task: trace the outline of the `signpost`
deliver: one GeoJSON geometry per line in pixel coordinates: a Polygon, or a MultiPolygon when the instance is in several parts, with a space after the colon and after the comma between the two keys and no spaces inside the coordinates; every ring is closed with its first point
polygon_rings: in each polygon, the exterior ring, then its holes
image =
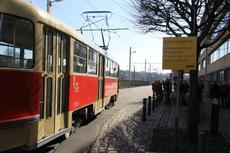
{"type": "Polygon", "coordinates": [[[197,37],[167,37],[163,38],[163,69],[182,70],[195,70],[196,68],[197,41],[197,37]]]}
{"type": "Polygon", "coordinates": [[[180,85],[181,77],[180,79],[181,71],[183,71],[196,70],[197,66],[197,37],[166,37],[164,38],[163,39],[163,69],[170,69],[176,71],[178,71],[178,76],[174,76],[173,79],[177,84],[177,95],[176,112],[174,126],[175,131],[174,142],[174,153],[178,153],[178,130],[179,120],[178,115],[179,109],[180,85]]]}

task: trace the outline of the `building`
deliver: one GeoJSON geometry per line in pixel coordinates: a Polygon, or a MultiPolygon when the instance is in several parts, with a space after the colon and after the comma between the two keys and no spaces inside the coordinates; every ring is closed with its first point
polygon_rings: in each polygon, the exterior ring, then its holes
{"type": "Polygon", "coordinates": [[[226,39],[228,40],[222,40],[215,44],[210,47],[201,50],[198,62],[198,73],[199,79],[204,81],[206,85],[210,86],[210,85],[212,81],[216,81],[220,84],[222,84],[224,82],[230,82],[230,39],[226,39]]]}

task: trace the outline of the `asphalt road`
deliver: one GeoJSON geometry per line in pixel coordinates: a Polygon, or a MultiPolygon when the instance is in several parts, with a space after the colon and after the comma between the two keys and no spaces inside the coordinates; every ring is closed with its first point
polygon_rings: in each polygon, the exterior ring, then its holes
{"type": "Polygon", "coordinates": [[[124,89],[120,89],[118,100],[113,107],[110,108],[105,110],[96,116],[96,118],[92,121],[85,125],[80,127],[77,131],[77,132],[72,134],[68,139],[64,140],[60,138],[50,143],[49,144],[38,149],[30,152],[31,153],[88,153],[90,148],[92,145],[96,140],[102,129],[103,125],[110,121],[113,116],[117,114],[120,110],[125,109],[125,107],[133,103],[136,103],[142,101],[142,99],[152,95],[151,86],[143,86],[145,87],[140,87],[124,89]]]}

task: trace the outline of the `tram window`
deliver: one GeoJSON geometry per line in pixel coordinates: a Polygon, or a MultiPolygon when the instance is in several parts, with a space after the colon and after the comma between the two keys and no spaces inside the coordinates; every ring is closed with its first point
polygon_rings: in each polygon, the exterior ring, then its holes
{"type": "Polygon", "coordinates": [[[48,66],[47,64],[48,68],[48,72],[50,73],[53,72],[53,32],[49,31],[48,34],[48,54],[47,52],[48,56],[47,55],[48,59],[48,66]]]}
{"type": "Polygon", "coordinates": [[[116,76],[116,64],[113,62],[112,61],[111,68],[111,76],[114,77],[116,76]]]}
{"type": "Polygon", "coordinates": [[[58,70],[59,74],[61,72],[62,60],[61,62],[62,50],[62,38],[61,34],[58,34],[58,70]]]}
{"type": "Polygon", "coordinates": [[[63,58],[62,65],[62,69],[63,73],[66,73],[67,69],[67,49],[68,47],[67,44],[68,46],[67,42],[67,38],[65,37],[63,37],[63,56],[62,54],[63,58]]]}
{"type": "Polygon", "coordinates": [[[30,21],[16,17],[10,15],[2,14],[0,12],[0,67],[21,68],[32,68],[33,66],[34,59],[33,58],[34,51],[33,50],[34,32],[33,25],[30,21]]]}
{"type": "Polygon", "coordinates": [[[112,75],[111,72],[112,61],[109,59],[107,59],[106,70],[106,76],[111,76],[112,75]]]}
{"type": "Polygon", "coordinates": [[[88,60],[88,72],[89,74],[93,74],[96,75],[97,73],[97,53],[94,51],[90,49],[89,51],[88,60]]]}
{"type": "Polygon", "coordinates": [[[74,56],[74,72],[81,73],[86,73],[86,60],[76,56],[74,56]]]}
{"type": "Polygon", "coordinates": [[[87,54],[86,50],[87,52],[87,48],[79,43],[75,43],[75,47],[74,54],[83,58],[86,58],[87,54]]]}
{"type": "Polygon", "coordinates": [[[115,63],[111,61],[111,66],[110,73],[113,78],[114,76],[114,67],[115,63]]]}
{"type": "Polygon", "coordinates": [[[45,71],[45,67],[46,67],[45,63],[46,59],[46,31],[44,28],[43,33],[43,48],[42,61],[42,70],[45,71]]]}
{"type": "Polygon", "coordinates": [[[66,89],[67,82],[67,78],[63,78],[65,79],[62,79],[62,112],[65,112],[67,108],[67,104],[66,106],[67,100],[67,87],[66,89]]]}
{"type": "Polygon", "coordinates": [[[110,68],[109,63],[110,63],[108,58],[107,60],[106,58],[106,76],[109,76],[110,74],[110,68]]]}
{"type": "Polygon", "coordinates": [[[52,78],[48,78],[47,81],[46,97],[46,116],[47,118],[52,116],[52,78]]]}
{"type": "Polygon", "coordinates": [[[114,72],[114,77],[118,77],[118,64],[114,63],[114,68],[113,66],[114,72]]]}
{"type": "Polygon", "coordinates": [[[76,42],[75,44],[74,51],[74,72],[81,73],[86,73],[87,71],[86,63],[87,49],[86,47],[76,42]]]}
{"type": "Polygon", "coordinates": [[[57,98],[58,96],[57,105],[57,114],[60,114],[61,104],[61,78],[58,78],[58,93],[57,98]]]}

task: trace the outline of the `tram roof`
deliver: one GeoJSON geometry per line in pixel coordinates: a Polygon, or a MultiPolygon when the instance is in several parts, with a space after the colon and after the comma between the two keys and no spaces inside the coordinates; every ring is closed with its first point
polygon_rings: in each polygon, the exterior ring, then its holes
{"type": "Polygon", "coordinates": [[[0,0],[0,12],[2,12],[13,15],[22,17],[30,20],[36,23],[42,23],[47,25],[67,34],[85,44],[103,54],[107,56],[105,53],[105,50],[95,45],[89,41],[81,34],[72,27],[59,20],[48,13],[44,11],[38,7],[30,3],[25,0],[0,0]]]}

